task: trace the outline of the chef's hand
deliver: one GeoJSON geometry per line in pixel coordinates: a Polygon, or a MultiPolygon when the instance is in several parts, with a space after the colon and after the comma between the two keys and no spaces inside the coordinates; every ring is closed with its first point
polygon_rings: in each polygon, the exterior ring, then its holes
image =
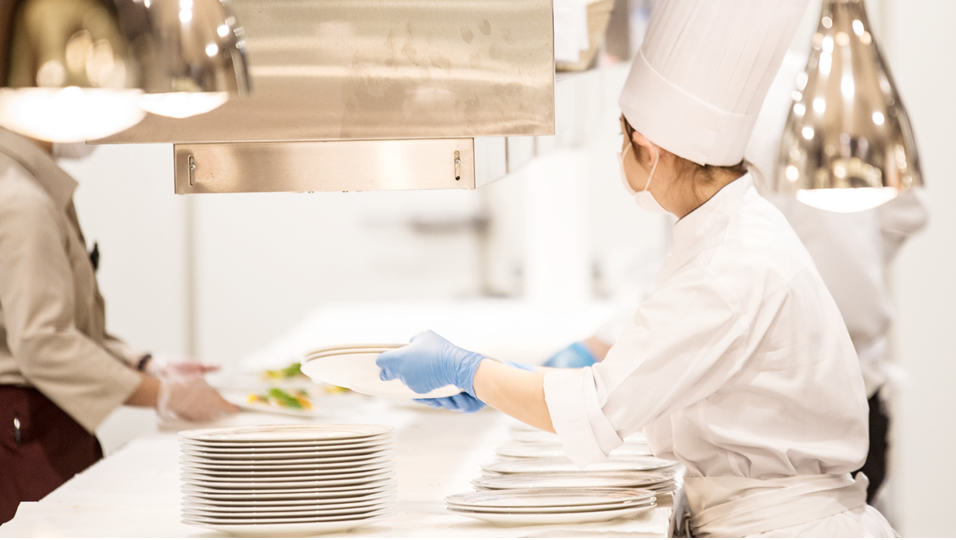
{"type": "Polygon", "coordinates": [[[150,358],[144,367],[143,371],[149,375],[157,378],[161,378],[174,376],[181,377],[196,376],[201,377],[207,373],[219,370],[221,366],[209,364],[205,364],[194,358],[185,356],[163,355],[155,355],[150,358]]]}
{"type": "Polygon", "coordinates": [[[413,401],[423,403],[433,408],[442,408],[457,412],[466,413],[474,413],[486,406],[485,403],[466,393],[461,393],[450,397],[436,398],[416,399],[413,401]]]}
{"type": "Polygon", "coordinates": [[[160,417],[164,419],[176,419],[194,422],[206,422],[215,420],[224,416],[237,413],[239,408],[227,401],[200,376],[193,375],[187,376],[173,375],[160,380],[156,409],[160,417]]]}
{"type": "Polygon", "coordinates": [[[544,367],[565,368],[580,368],[590,366],[596,363],[597,361],[588,346],[583,342],[578,341],[559,351],[546,361],[544,367]]]}
{"type": "Polygon", "coordinates": [[[381,370],[380,376],[381,380],[389,380],[398,379],[416,393],[423,394],[447,385],[453,385],[474,397],[475,393],[473,383],[474,374],[484,357],[478,354],[459,348],[430,330],[421,333],[412,338],[409,345],[380,354],[375,362],[381,370]]]}

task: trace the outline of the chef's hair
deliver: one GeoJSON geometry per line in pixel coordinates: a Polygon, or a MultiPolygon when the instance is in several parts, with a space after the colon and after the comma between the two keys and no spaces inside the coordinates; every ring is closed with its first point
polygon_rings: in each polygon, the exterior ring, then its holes
{"type": "MultiPolygon", "coordinates": [[[[675,169],[679,176],[692,180],[691,187],[695,188],[709,185],[717,181],[721,176],[735,179],[756,168],[748,160],[742,159],[739,163],[728,166],[721,166],[706,164],[702,165],[682,157],[657,146],[660,160],[666,155],[674,157],[675,169]]],[[[632,149],[637,160],[645,167],[651,167],[653,158],[650,152],[647,148],[634,144],[632,149]]],[[[634,130],[624,117],[626,132],[625,136],[631,138],[634,130]]]]}

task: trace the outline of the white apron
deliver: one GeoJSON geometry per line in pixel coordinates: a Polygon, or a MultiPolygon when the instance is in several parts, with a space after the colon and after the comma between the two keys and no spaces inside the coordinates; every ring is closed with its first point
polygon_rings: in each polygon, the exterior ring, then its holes
{"type": "Polygon", "coordinates": [[[859,518],[867,511],[866,500],[867,478],[859,473],[855,479],[846,474],[798,476],[769,480],[759,480],[741,477],[691,477],[683,479],[690,513],[690,530],[695,537],[742,537],[785,532],[781,529],[795,528],[783,536],[795,536],[802,532],[798,526],[803,525],[816,536],[897,536],[883,519],[859,518]],[[848,512],[845,520],[850,520],[850,527],[845,523],[836,523],[830,526],[814,527],[815,523],[848,512]]]}

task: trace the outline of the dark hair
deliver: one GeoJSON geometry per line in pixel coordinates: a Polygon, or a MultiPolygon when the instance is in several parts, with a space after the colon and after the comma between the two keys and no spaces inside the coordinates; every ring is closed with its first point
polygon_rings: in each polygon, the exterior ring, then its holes
{"type": "MultiPolygon", "coordinates": [[[[730,177],[736,179],[748,172],[749,164],[745,159],[736,164],[728,166],[701,165],[665,150],[663,148],[657,147],[661,153],[666,153],[674,157],[677,171],[693,179],[695,188],[701,185],[708,185],[718,180],[720,176],[730,177]]],[[[648,150],[638,145],[632,145],[636,159],[647,168],[651,166],[652,157],[648,150]]],[[[624,117],[625,135],[632,140],[634,129],[624,117]]]]}

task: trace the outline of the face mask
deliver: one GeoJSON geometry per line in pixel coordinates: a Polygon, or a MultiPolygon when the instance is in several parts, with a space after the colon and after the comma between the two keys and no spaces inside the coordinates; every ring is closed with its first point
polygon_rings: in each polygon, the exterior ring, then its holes
{"type": "Polygon", "coordinates": [[[645,211],[652,213],[668,213],[668,211],[661,206],[649,190],[649,187],[659,161],[659,152],[655,146],[655,151],[657,155],[649,175],[644,190],[640,191],[635,191],[628,181],[623,163],[627,153],[632,148],[632,144],[629,144],[622,153],[619,154],[619,162],[621,166],[621,178],[626,190],[633,196],[638,206],[645,211]]]}
{"type": "Polygon", "coordinates": [[[92,154],[96,147],[95,145],[89,145],[83,142],[63,143],[58,143],[54,142],[52,148],[52,154],[55,159],[80,160],[92,154]]]}

